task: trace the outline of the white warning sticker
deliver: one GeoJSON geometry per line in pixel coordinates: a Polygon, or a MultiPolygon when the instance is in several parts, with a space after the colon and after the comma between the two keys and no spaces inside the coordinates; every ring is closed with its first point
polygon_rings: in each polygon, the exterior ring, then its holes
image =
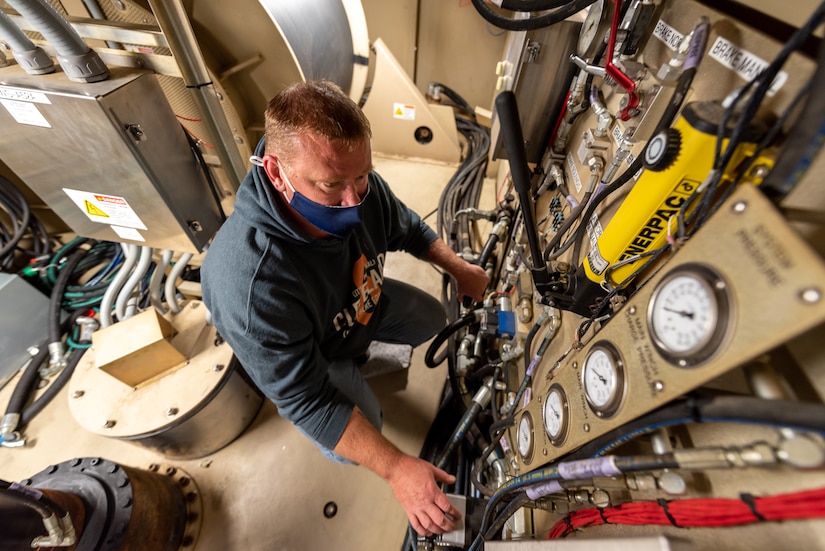
{"type": "Polygon", "coordinates": [[[63,190],[92,222],[137,229],[146,230],[148,229],[124,198],[116,196],[63,188],[63,190]]]}
{"type": "Polygon", "coordinates": [[[129,228],[112,225],[111,228],[119,237],[125,240],[137,241],[141,242],[145,242],[145,239],[142,235],[138,230],[133,228],[129,228]]]}
{"type": "Polygon", "coordinates": [[[416,108],[412,105],[408,105],[400,103],[393,103],[393,118],[397,119],[415,121],[415,112],[416,108]]]}
{"type": "Polygon", "coordinates": [[[581,192],[582,186],[582,181],[580,177],[574,160],[571,153],[569,151],[566,157],[567,164],[577,192],[581,192]]]}
{"type": "Polygon", "coordinates": [[[23,124],[48,128],[52,127],[34,103],[22,101],[0,98],[0,103],[18,123],[23,124]]]}
{"type": "MultiPolygon", "coordinates": [[[[748,81],[752,80],[760,74],[768,65],[767,61],[721,37],[717,38],[707,54],[724,66],[736,72],[739,76],[748,81]]],[[[772,96],[787,82],[789,75],[784,71],[778,71],[766,95],[772,96]]]]}

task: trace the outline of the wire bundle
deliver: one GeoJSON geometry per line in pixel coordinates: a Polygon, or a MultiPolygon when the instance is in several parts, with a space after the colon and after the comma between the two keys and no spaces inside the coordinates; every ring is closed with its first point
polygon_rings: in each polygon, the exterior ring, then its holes
{"type": "Polygon", "coordinates": [[[43,224],[32,212],[27,200],[18,188],[4,177],[0,176],[0,209],[6,213],[8,220],[8,226],[0,216],[0,271],[14,271],[16,258],[15,253],[23,253],[22,261],[26,262],[51,252],[51,243],[47,230],[43,224]],[[21,244],[26,238],[30,238],[31,242],[30,248],[26,249],[21,248],[21,244]]]}
{"type": "Polygon", "coordinates": [[[554,525],[547,535],[548,539],[561,538],[586,527],[608,524],[635,525],[671,525],[677,527],[728,527],[763,522],[817,518],[825,517],[825,488],[755,498],[749,494],[742,494],[739,499],[711,498],[633,502],[614,507],[579,510],[571,513],[554,525]]]}

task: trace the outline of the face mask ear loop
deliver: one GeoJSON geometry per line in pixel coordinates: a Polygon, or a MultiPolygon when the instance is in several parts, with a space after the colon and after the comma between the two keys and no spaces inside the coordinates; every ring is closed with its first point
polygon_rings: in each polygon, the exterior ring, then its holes
{"type": "Polygon", "coordinates": [[[263,159],[260,157],[254,155],[249,157],[249,160],[252,165],[260,167],[263,167],[263,159]]]}

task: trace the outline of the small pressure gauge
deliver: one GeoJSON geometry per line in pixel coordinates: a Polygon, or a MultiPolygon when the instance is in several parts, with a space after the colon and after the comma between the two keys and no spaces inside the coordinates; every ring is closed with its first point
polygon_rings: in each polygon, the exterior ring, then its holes
{"type": "Polygon", "coordinates": [[[529,463],[533,455],[534,439],[534,430],[532,418],[529,412],[524,412],[521,418],[518,426],[517,441],[518,452],[523,460],[529,463]]]}
{"type": "Polygon", "coordinates": [[[692,263],[678,267],[665,276],[658,284],[650,300],[647,313],[649,330],[655,347],[665,359],[681,367],[692,367],[705,361],[715,353],[726,336],[731,316],[731,302],[727,284],[720,275],[706,266],[692,263]]]}
{"type": "Polygon", "coordinates": [[[592,411],[599,417],[611,417],[618,409],[625,389],[624,364],[618,351],[613,345],[606,341],[601,341],[593,346],[587,355],[584,361],[582,376],[586,399],[592,411]]]}
{"type": "Polygon", "coordinates": [[[559,446],[563,443],[567,433],[568,421],[568,405],[566,396],[562,387],[558,384],[553,384],[550,388],[545,398],[543,408],[544,427],[551,442],[554,446],[559,446]]]}
{"type": "Polygon", "coordinates": [[[589,8],[588,13],[579,33],[577,48],[578,55],[584,59],[592,62],[594,57],[605,38],[606,33],[610,29],[613,11],[612,4],[609,0],[596,0],[589,8]]]}

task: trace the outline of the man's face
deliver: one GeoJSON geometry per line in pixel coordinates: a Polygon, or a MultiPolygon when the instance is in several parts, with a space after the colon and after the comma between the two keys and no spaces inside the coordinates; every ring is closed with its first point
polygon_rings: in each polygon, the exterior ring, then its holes
{"type": "Polygon", "coordinates": [[[264,167],[277,191],[281,192],[289,202],[292,198],[293,192],[287,184],[281,170],[286,171],[286,178],[295,190],[314,202],[328,206],[353,206],[360,203],[367,191],[367,177],[372,168],[370,141],[365,140],[350,151],[309,132],[298,137],[298,145],[295,149],[296,153],[287,161],[268,154],[264,159],[264,167]]]}

